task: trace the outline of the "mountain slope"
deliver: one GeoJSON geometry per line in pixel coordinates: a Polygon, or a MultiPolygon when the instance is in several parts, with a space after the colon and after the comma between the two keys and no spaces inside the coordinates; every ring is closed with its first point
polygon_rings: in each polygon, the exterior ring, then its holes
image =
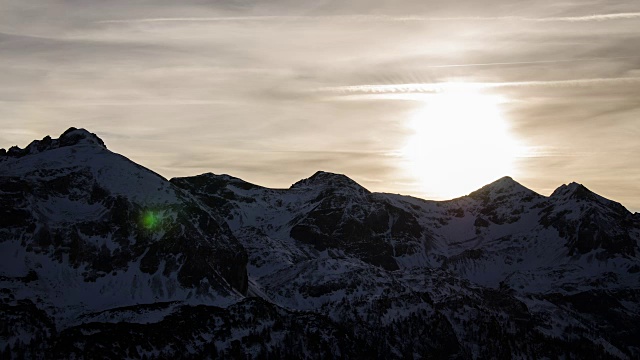
{"type": "Polygon", "coordinates": [[[640,220],[621,205],[601,197],[578,184],[562,185],[549,197],[535,193],[507,176],[466,196],[447,201],[429,201],[401,195],[372,193],[345,175],[319,172],[284,189],[268,189],[228,175],[205,174],[169,180],[106,149],[103,140],[85,130],[71,128],[57,139],[45,138],[20,149],[0,150],[0,310],[0,348],[3,358],[83,357],[126,358],[434,358],[465,359],[490,358],[640,358],[640,326],[640,220]]]}
{"type": "MultiPolygon", "coordinates": [[[[492,331],[489,324],[496,321],[504,327],[515,329],[517,348],[504,351],[522,352],[526,358],[546,348],[552,354],[562,348],[579,346],[587,350],[582,356],[598,351],[604,357],[632,357],[639,349],[619,338],[628,336],[610,329],[611,339],[588,336],[592,327],[613,329],[624,323],[632,334],[640,334],[638,326],[630,326],[619,317],[593,318],[576,299],[591,299],[602,294],[617,300],[610,310],[638,320],[639,260],[637,256],[639,227],[633,216],[620,205],[596,195],[578,196],[542,196],[505,177],[461,198],[442,202],[428,201],[397,195],[371,193],[344,175],[319,172],[287,189],[267,189],[226,176],[209,174],[188,178],[171,179],[173,183],[190,191],[226,219],[233,232],[249,251],[250,292],[272,302],[294,309],[319,312],[370,334],[399,321],[411,321],[416,313],[431,313],[444,319],[450,324],[458,340],[462,357],[493,356],[492,339],[478,336],[492,331]],[[592,217],[597,217],[600,226],[569,231],[561,229],[576,228],[574,221],[589,222],[592,217]],[[603,239],[584,252],[576,251],[576,243],[586,239],[603,239]],[[433,277],[455,285],[448,288],[434,282],[433,277]],[[520,310],[501,320],[500,312],[520,310]],[[478,323],[478,330],[468,330],[468,322],[478,323]],[[469,315],[469,306],[477,307],[481,312],[469,315]],[[580,338],[580,345],[570,342],[569,338],[580,338]],[[608,239],[620,244],[625,246],[610,246],[608,239]],[[534,347],[523,346],[524,338],[534,347]],[[549,314],[562,314],[558,319],[549,314]],[[479,342],[488,345],[477,348],[479,342]]],[[[493,336],[503,339],[510,336],[501,330],[493,336]]],[[[396,356],[408,350],[396,345],[396,356]]],[[[427,331],[418,327],[412,331],[427,331]]]]}
{"type": "Polygon", "coordinates": [[[75,324],[80,315],[116,307],[161,301],[187,301],[217,305],[229,304],[238,300],[246,290],[246,251],[225,225],[189,194],[175,187],[158,175],[106,149],[102,140],[86,131],[71,128],[56,139],[47,138],[32,143],[24,149],[12,148],[0,158],[0,260],[1,286],[10,299],[8,305],[20,307],[21,302],[28,301],[54,319],[59,328],[75,324]]]}
{"type": "MultiPolygon", "coordinates": [[[[437,202],[396,195],[371,193],[343,175],[318,172],[308,179],[300,181],[287,190],[267,189],[224,176],[209,174],[188,178],[171,179],[171,182],[190,191],[228,222],[232,230],[244,245],[256,250],[250,252],[250,264],[256,264],[253,274],[262,277],[262,270],[289,266],[298,260],[315,258],[319,252],[339,253],[391,271],[416,267],[440,267],[453,270],[472,281],[494,287],[521,271],[540,271],[547,274],[550,267],[579,267],[581,271],[600,269],[596,272],[588,271],[590,276],[605,276],[609,271],[623,275],[637,264],[639,226],[634,216],[619,204],[592,193],[581,185],[564,185],[547,198],[524,187],[507,176],[466,196],[449,201],[437,202]],[[268,251],[262,251],[255,242],[269,243],[268,251]],[[578,196],[564,189],[577,187],[583,195],[578,196]]],[[[630,285],[622,280],[621,286],[630,285]]]]}

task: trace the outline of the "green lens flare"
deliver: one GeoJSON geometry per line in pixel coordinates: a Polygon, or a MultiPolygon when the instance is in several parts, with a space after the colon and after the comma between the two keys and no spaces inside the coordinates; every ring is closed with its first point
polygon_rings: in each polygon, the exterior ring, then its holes
{"type": "Polygon", "coordinates": [[[158,214],[152,211],[146,211],[143,216],[142,220],[142,224],[145,229],[151,230],[158,226],[160,221],[158,214]]]}

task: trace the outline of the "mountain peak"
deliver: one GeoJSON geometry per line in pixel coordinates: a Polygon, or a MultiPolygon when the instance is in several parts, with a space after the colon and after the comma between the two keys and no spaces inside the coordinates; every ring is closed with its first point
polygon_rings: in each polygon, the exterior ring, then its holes
{"type": "Polygon", "coordinates": [[[71,127],[62,134],[58,140],[60,141],[60,146],[69,146],[76,145],[81,143],[90,144],[94,144],[106,148],[104,141],[95,134],[88,131],[82,128],[78,129],[74,127],[71,127]]]}
{"type": "Polygon", "coordinates": [[[368,191],[356,182],[345,175],[322,171],[318,171],[310,177],[299,181],[292,185],[291,189],[297,188],[312,187],[350,188],[352,189],[368,191]]]}
{"type": "Polygon", "coordinates": [[[216,193],[227,187],[227,185],[232,185],[238,188],[246,190],[260,188],[260,186],[253,184],[236,177],[225,174],[215,174],[210,172],[199,175],[186,177],[171,178],[170,182],[183,188],[192,189],[198,189],[198,191],[206,193],[216,193]]]}
{"type": "Polygon", "coordinates": [[[511,188],[515,186],[522,186],[511,177],[509,176],[505,176],[487,185],[495,189],[507,189],[511,188]]]}
{"type": "Polygon", "coordinates": [[[53,139],[49,136],[45,136],[42,140],[35,140],[23,149],[17,146],[10,147],[8,151],[0,148],[0,156],[4,155],[11,157],[20,157],[28,155],[35,154],[62,147],[78,145],[95,145],[106,149],[104,142],[95,134],[83,129],[78,129],[74,127],[71,127],[61,134],[58,139],[53,139]]]}
{"type": "Polygon", "coordinates": [[[551,194],[551,198],[573,199],[580,200],[593,200],[597,199],[597,195],[591,191],[583,185],[575,182],[572,182],[568,184],[564,184],[559,187],[551,194]]]}
{"type": "Polygon", "coordinates": [[[492,198],[504,195],[520,193],[533,193],[533,191],[525,187],[519,183],[509,176],[505,176],[469,194],[470,197],[475,198],[483,198],[487,197],[492,198]]]}

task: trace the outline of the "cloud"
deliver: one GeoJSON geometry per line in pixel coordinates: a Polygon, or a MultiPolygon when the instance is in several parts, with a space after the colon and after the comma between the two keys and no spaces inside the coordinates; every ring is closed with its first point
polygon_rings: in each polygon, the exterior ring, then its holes
{"type": "Polygon", "coordinates": [[[234,22],[311,21],[350,22],[446,22],[501,21],[549,22],[580,22],[626,20],[640,19],[640,12],[599,14],[584,16],[545,17],[535,18],[516,16],[478,16],[444,17],[406,16],[394,16],[359,14],[355,15],[327,15],[323,16],[303,15],[270,15],[246,16],[190,17],[170,17],[102,20],[95,23],[102,24],[124,24],[149,23],[194,22],[234,22]]]}
{"type": "Polygon", "coordinates": [[[573,16],[557,17],[553,17],[534,19],[535,21],[546,22],[581,22],[600,21],[619,20],[640,19],[640,12],[631,12],[627,13],[598,14],[583,16],[573,16]]]}
{"type": "Polygon", "coordinates": [[[86,101],[82,100],[44,101],[6,101],[0,100],[0,104],[8,105],[12,105],[48,107],[106,107],[153,106],[157,106],[161,107],[168,106],[186,106],[193,105],[197,106],[202,105],[230,105],[230,101],[218,100],[209,100],[187,99],[180,100],[176,99],[167,99],[158,98],[145,100],[143,99],[131,100],[109,101],[86,101]]]}
{"type": "Polygon", "coordinates": [[[276,1],[98,1],[55,1],[21,2],[0,0],[0,121],[3,143],[9,145],[60,133],[70,126],[84,127],[103,136],[109,147],[169,177],[208,171],[227,172],[259,184],[282,188],[320,169],[344,173],[368,184],[371,189],[420,195],[417,184],[429,179],[404,178],[393,155],[411,135],[406,123],[427,96],[449,88],[468,87],[505,97],[508,101],[501,105],[514,133],[543,156],[522,159],[523,174],[544,179],[534,184],[541,189],[554,188],[564,181],[603,182],[627,195],[623,203],[640,202],[635,154],[639,152],[637,125],[640,58],[632,45],[640,41],[636,0],[605,2],[497,0],[475,1],[426,0],[276,1]],[[616,156],[616,164],[606,158],[616,156]]]}
{"type": "Polygon", "coordinates": [[[573,87],[596,86],[620,84],[629,84],[640,83],[640,77],[623,77],[621,78],[605,78],[558,80],[530,81],[511,82],[479,83],[450,82],[430,83],[371,85],[359,85],[343,86],[319,88],[315,91],[322,92],[332,92],[348,94],[353,93],[371,93],[375,94],[400,93],[436,93],[448,90],[465,89],[486,89],[516,87],[573,87]]]}
{"type": "Polygon", "coordinates": [[[546,60],[528,61],[502,62],[481,63],[461,64],[430,65],[426,66],[429,68],[444,68],[467,67],[499,66],[518,65],[552,64],[595,61],[603,61],[623,59],[635,59],[640,58],[640,56],[620,56],[618,57],[611,57],[589,58],[567,59],[546,60]]]}

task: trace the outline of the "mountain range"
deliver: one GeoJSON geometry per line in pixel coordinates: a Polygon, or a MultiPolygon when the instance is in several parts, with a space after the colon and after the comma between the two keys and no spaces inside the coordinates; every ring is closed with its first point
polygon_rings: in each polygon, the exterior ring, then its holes
{"type": "Polygon", "coordinates": [[[109,150],[98,136],[83,129],[70,128],[56,140],[48,136],[26,146],[0,150],[0,349],[3,358],[121,358],[366,359],[421,358],[434,359],[579,359],[583,358],[640,359],[640,216],[576,183],[562,185],[549,196],[540,195],[506,176],[468,195],[448,201],[432,201],[394,194],[373,193],[344,175],[320,171],[286,189],[265,188],[228,175],[205,174],[169,180],[109,150]]]}

